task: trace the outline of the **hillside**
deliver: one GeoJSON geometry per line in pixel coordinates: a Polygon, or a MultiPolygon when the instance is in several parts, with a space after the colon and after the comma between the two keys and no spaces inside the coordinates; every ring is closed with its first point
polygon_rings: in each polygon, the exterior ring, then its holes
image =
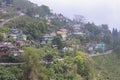
{"type": "Polygon", "coordinates": [[[120,67],[119,69],[120,63],[120,59],[118,59],[118,57],[115,53],[111,53],[113,54],[110,54],[102,56],[93,57],[93,59],[96,63],[97,68],[96,66],[97,70],[97,80],[120,80],[120,75],[119,77],[120,73],[120,67]]]}
{"type": "Polygon", "coordinates": [[[76,19],[72,20],[71,20],[60,13],[51,13],[51,12],[48,6],[43,5],[39,6],[30,2],[27,0],[0,0],[0,56],[0,80],[56,80],[104,80],[108,79],[115,80],[119,80],[118,74],[119,76],[119,59],[117,59],[118,54],[119,56],[120,50],[120,46],[119,48],[120,42],[120,33],[117,29],[113,29],[112,31],[109,30],[109,26],[106,24],[97,25],[93,23],[87,22],[89,23],[85,23],[81,18],[81,16],[76,19]],[[93,57],[93,58],[88,55],[95,55],[98,53],[102,54],[103,52],[112,51],[112,50],[116,52],[117,54],[110,54],[101,56],[93,57]]]}
{"type": "Polygon", "coordinates": [[[25,0],[0,0],[0,12],[3,12],[0,14],[4,15],[7,14],[11,15],[15,15],[15,12],[17,15],[17,12],[21,12],[27,14],[27,15],[32,17],[38,15],[40,16],[38,17],[42,17],[47,15],[51,15],[51,13],[49,7],[44,5],[39,6],[30,2],[31,1],[25,0]]]}

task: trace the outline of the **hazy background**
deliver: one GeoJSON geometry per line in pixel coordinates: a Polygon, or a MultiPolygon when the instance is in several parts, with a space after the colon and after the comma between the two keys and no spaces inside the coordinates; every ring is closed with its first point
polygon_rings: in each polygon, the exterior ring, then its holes
{"type": "Polygon", "coordinates": [[[120,0],[30,0],[30,1],[39,5],[43,5],[42,4],[49,6],[51,10],[52,8],[53,12],[60,13],[64,14],[64,16],[69,17],[71,19],[73,19],[74,15],[83,15],[85,17],[86,21],[94,22],[94,23],[98,25],[103,24],[108,24],[111,30],[114,26],[114,28],[118,28],[120,31],[120,21],[119,23],[120,19],[120,0]]]}

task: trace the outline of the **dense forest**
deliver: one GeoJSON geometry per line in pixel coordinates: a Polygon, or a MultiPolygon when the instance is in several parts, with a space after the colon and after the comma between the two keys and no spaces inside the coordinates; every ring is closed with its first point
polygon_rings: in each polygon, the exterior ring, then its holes
{"type": "MultiPolygon", "coordinates": [[[[108,74],[111,73],[107,68],[106,70],[106,66],[110,65],[113,66],[109,63],[109,59],[107,57],[105,58],[100,56],[96,57],[91,57],[90,54],[102,53],[106,51],[112,50],[113,51],[109,58],[111,58],[113,54],[113,59],[119,61],[120,57],[120,33],[117,29],[109,30],[109,26],[106,24],[99,25],[99,26],[95,24],[90,22],[86,23],[83,21],[79,21],[71,20],[62,15],[63,14],[52,13],[48,6],[43,5],[39,6],[30,2],[27,0],[0,0],[0,63],[0,80],[119,80],[120,78],[117,79],[112,77],[108,74]],[[99,72],[102,68],[98,65],[102,63],[102,59],[104,59],[108,65],[106,65],[104,62],[103,66],[105,66],[104,71],[101,72],[104,74],[100,79],[98,76],[99,72]],[[99,44],[101,44],[105,45],[105,48],[101,47],[96,48],[95,46],[99,44]],[[22,34],[27,35],[27,40],[23,38],[22,34]],[[7,47],[2,45],[7,42],[8,42],[7,47]],[[17,53],[20,49],[21,53],[17,53]],[[12,45],[12,49],[10,46],[8,45],[12,45]],[[1,24],[4,23],[3,25],[1,24]]],[[[116,73],[120,73],[119,71],[116,73]]],[[[115,66],[114,62],[113,63],[115,66]]]]}

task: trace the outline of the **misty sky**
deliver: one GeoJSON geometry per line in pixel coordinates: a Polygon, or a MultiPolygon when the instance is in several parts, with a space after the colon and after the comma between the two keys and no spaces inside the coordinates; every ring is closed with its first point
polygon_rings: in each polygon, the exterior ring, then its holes
{"type": "Polygon", "coordinates": [[[88,21],[93,22],[98,25],[103,24],[108,24],[111,30],[114,26],[114,28],[118,28],[120,31],[120,0],[29,0],[31,1],[38,4],[38,5],[42,5],[43,4],[49,6],[53,11],[54,12],[61,13],[65,15],[63,16],[69,17],[71,20],[74,16],[75,15],[83,15],[85,17],[86,21],[88,21]]]}

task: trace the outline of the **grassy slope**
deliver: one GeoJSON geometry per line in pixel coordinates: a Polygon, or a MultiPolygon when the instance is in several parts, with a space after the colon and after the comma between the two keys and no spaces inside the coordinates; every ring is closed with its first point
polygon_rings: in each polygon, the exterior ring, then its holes
{"type": "Polygon", "coordinates": [[[97,65],[96,69],[97,67],[97,77],[98,79],[96,80],[120,80],[120,59],[117,58],[116,54],[111,54],[107,55],[94,57],[93,58],[96,63],[96,67],[97,65]]]}

